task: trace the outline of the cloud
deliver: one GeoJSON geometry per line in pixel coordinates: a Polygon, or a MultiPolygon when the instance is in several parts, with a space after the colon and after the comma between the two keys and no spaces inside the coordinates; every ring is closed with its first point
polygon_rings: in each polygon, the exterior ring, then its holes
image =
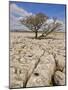
{"type": "MultiPolygon", "coordinates": [[[[45,24],[50,25],[50,27],[51,29],[53,25],[52,22],[53,24],[53,19],[51,18],[49,19],[45,22],[44,23],[41,27],[40,30],[47,28],[47,25],[45,28],[45,24]]],[[[64,32],[65,32],[65,23],[62,21],[58,19],[57,20],[56,22],[62,24],[62,27],[60,27],[61,30],[59,31],[64,32]]]]}
{"type": "Polygon", "coordinates": [[[32,15],[32,13],[28,13],[27,11],[22,8],[19,7],[15,4],[10,4],[10,13],[11,13],[18,16],[23,17],[32,15]]]}
{"type": "Polygon", "coordinates": [[[16,16],[11,15],[10,18],[10,30],[28,30],[28,28],[20,23],[18,19],[19,18],[14,17],[16,16]]]}
{"type": "MultiPolygon", "coordinates": [[[[30,12],[28,12],[22,8],[21,8],[15,4],[10,4],[10,30],[30,30],[28,28],[20,23],[20,19],[22,19],[26,17],[26,16],[35,15],[30,12]]],[[[63,24],[62,31],[65,31],[65,23],[62,22],[64,21],[58,20],[56,21],[59,22],[63,24]]],[[[48,25],[49,24],[53,22],[53,19],[51,18],[47,20],[48,25]]],[[[44,24],[46,23],[44,23],[41,28],[40,30],[42,30],[44,28],[44,24]]]]}
{"type": "Polygon", "coordinates": [[[21,18],[25,18],[24,17],[32,15],[32,13],[28,13],[27,11],[22,8],[19,7],[15,4],[10,4],[10,30],[28,30],[28,28],[20,23],[19,19],[21,18]]]}

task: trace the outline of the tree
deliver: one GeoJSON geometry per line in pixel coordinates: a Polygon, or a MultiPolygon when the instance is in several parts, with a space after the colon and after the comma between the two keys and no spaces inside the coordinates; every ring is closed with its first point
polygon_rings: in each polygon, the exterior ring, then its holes
{"type": "Polygon", "coordinates": [[[45,37],[51,33],[55,31],[58,31],[62,29],[62,24],[59,22],[57,22],[57,18],[55,17],[54,16],[52,20],[54,21],[50,23],[51,24],[45,23],[44,26],[45,26],[43,30],[42,35],[39,37],[44,37],[45,35],[45,37]]]}
{"type": "Polygon", "coordinates": [[[20,20],[22,24],[26,25],[27,27],[35,33],[35,37],[37,40],[38,35],[38,31],[42,25],[48,18],[48,16],[47,16],[42,13],[40,13],[36,14],[37,15],[27,17],[22,20],[20,20]]]}

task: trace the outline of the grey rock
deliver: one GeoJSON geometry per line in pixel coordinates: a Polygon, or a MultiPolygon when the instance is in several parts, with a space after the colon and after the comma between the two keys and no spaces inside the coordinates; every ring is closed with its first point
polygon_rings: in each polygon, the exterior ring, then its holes
{"type": "Polygon", "coordinates": [[[63,73],[65,73],[66,69],[65,67],[63,70],[63,73]]]}
{"type": "Polygon", "coordinates": [[[60,71],[56,71],[54,77],[54,81],[56,85],[65,85],[65,74],[60,71]]]}
{"type": "Polygon", "coordinates": [[[55,63],[54,59],[52,55],[47,55],[49,56],[43,56],[40,58],[41,60],[38,65],[29,79],[29,80],[26,87],[30,87],[39,86],[51,86],[51,80],[52,76],[54,73],[55,67],[55,63]]]}
{"type": "Polygon", "coordinates": [[[58,70],[62,71],[65,66],[65,57],[60,55],[56,55],[56,59],[57,69],[58,70]]]}

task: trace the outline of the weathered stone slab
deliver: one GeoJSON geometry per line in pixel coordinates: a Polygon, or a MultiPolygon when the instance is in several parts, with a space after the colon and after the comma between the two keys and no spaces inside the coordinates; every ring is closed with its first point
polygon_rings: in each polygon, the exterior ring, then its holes
{"type": "Polygon", "coordinates": [[[41,60],[38,65],[36,69],[35,69],[28,82],[26,87],[30,87],[39,86],[50,86],[51,84],[52,75],[54,74],[55,67],[55,63],[54,59],[52,55],[47,55],[49,56],[43,56],[40,58],[41,60]]]}
{"type": "Polygon", "coordinates": [[[61,85],[65,85],[65,74],[60,71],[56,71],[54,76],[54,80],[55,84],[60,86],[61,85]]]}

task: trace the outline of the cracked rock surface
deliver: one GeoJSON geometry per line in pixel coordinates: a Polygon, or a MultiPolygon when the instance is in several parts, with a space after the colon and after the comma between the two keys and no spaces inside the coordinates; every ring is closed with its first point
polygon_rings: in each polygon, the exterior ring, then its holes
{"type": "MultiPolygon", "coordinates": [[[[37,39],[33,39],[30,37],[34,37],[34,34],[32,33],[26,33],[22,32],[24,33],[16,32],[10,32],[10,88],[30,87],[41,86],[50,86],[65,85],[65,69],[66,71],[65,64],[66,60],[64,59],[66,58],[65,51],[65,37],[64,33],[56,33],[55,39],[50,38],[48,39],[40,39],[42,40],[37,39]]],[[[51,36],[53,36],[52,34],[51,36]]]]}

